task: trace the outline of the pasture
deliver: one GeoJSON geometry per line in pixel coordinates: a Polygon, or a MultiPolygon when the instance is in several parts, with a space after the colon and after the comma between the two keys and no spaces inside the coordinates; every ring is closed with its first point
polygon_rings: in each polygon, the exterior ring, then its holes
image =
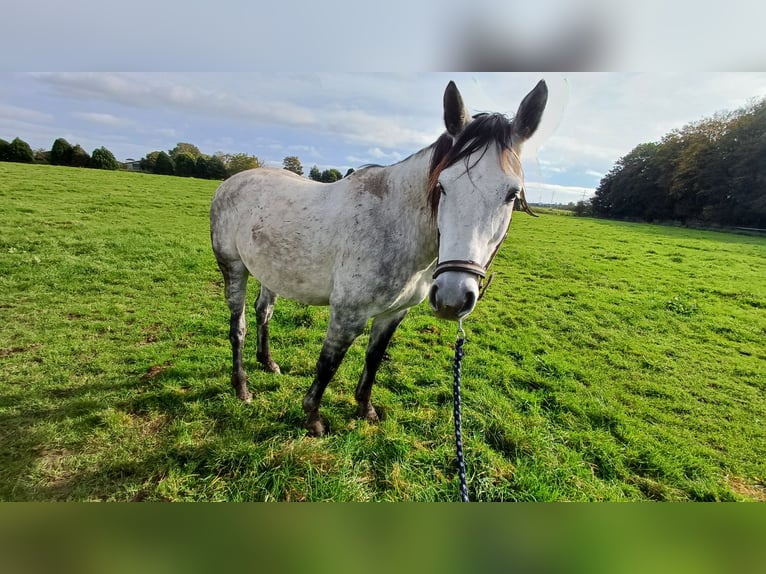
{"type": "MultiPolygon", "coordinates": [[[[426,305],[415,307],[395,335],[373,391],[373,401],[383,419],[377,426],[356,419],[353,392],[363,365],[366,336],[355,342],[325,396],[323,412],[334,432],[323,438],[305,437],[301,400],[311,382],[327,319],[327,310],[279,300],[271,326],[272,351],[284,374],[267,374],[256,364],[253,304],[257,291],[251,279],[245,363],[254,400],[250,406],[237,401],[231,386],[227,310],[209,239],[208,207],[218,182],[141,174],[2,163],[0,167],[0,500],[449,501],[458,498],[451,415],[451,363],[456,325],[435,319],[426,305]]],[[[463,368],[463,436],[471,499],[480,501],[765,500],[766,489],[766,239],[700,231],[542,214],[537,220],[517,212],[508,237],[493,266],[495,281],[465,325],[468,337],[463,368]]]]}

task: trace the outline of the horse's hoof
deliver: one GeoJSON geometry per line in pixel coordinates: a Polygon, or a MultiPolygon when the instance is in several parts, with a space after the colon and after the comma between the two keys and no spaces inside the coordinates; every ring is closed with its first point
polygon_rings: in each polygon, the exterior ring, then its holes
{"type": "Polygon", "coordinates": [[[262,359],[260,358],[258,359],[265,371],[277,374],[281,374],[281,370],[278,364],[270,358],[262,359]]]}
{"type": "Polygon", "coordinates": [[[319,437],[326,435],[329,431],[328,427],[324,424],[318,414],[313,414],[308,416],[305,426],[307,430],[308,436],[319,437]]]}
{"type": "Polygon", "coordinates": [[[240,371],[233,375],[231,382],[238,398],[244,402],[249,404],[252,400],[252,395],[248,388],[247,381],[247,377],[244,371],[240,371]]]}
{"type": "Polygon", "coordinates": [[[357,416],[362,419],[366,420],[370,423],[378,423],[380,419],[376,411],[370,402],[366,405],[359,405],[357,412],[357,416]]]}
{"type": "Polygon", "coordinates": [[[281,374],[281,370],[278,364],[277,365],[274,361],[270,361],[265,367],[267,371],[276,374],[281,374]]]}

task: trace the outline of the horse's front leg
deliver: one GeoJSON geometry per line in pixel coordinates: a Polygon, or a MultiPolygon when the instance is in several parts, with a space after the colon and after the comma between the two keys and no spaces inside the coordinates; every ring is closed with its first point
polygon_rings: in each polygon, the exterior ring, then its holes
{"type": "Polygon", "coordinates": [[[364,329],[368,317],[332,309],[327,333],[317,364],[316,375],[312,385],[303,400],[303,409],[307,416],[305,424],[309,434],[315,436],[322,436],[328,431],[319,414],[319,408],[324,391],[337,370],[349,347],[364,329]]]}
{"type": "Polygon", "coordinates": [[[373,322],[366,354],[365,366],[355,392],[355,397],[358,404],[357,415],[371,422],[378,422],[378,416],[371,402],[371,393],[377,372],[387,347],[395,331],[409,310],[403,310],[391,315],[382,315],[375,318],[373,322]]]}

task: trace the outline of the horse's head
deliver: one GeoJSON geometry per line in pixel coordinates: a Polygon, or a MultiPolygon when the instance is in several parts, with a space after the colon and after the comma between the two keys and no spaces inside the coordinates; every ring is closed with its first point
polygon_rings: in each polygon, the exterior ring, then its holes
{"type": "Polygon", "coordinates": [[[455,321],[469,314],[475,307],[479,294],[479,282],[506,235],[515,206],[531,214],[524,196],[524,183],[520,156],[522,145],[537,129],[547,102],[548,90],[543,80],[522,100],[516,115],[511,120],[500,114],[481,114],[471,118],[464,106],[461,95],[453,82],[448,83],[444,96],[444,117],[447,130],[435,144],[431,162],[429,196],[439,233],[438,262],[428,300],[437,317],[455,321]]]}

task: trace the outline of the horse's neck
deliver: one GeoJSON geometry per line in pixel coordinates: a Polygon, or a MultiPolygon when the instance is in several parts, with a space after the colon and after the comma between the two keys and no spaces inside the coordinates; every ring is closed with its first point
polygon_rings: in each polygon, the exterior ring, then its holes
{"type": "Polygon", "coordinates": [[[431,231],[435,232],[436,228],[431,219],[428,203],[427,191],[430,156],[430,149],[426,148],[399,163],[388,167],[388,179],[392,188],[396,190],[396,195],[402,203],[401,207],[416,216],[417,224],[424,226],[424,232],[431,231]]]}
{"type": "Polygon", "coordinates": [[[427,189],[428,184],[431,149],[426,148],[403,161],[386,168],[390,189],[395,190],[394,195],[398,204],[396,208],[402,216],[408,218],[408,227],[412,243],[411,247],[423,251],[421,255],[437,257],[438,250],[438,228],[429,208],[427,189]]]}

